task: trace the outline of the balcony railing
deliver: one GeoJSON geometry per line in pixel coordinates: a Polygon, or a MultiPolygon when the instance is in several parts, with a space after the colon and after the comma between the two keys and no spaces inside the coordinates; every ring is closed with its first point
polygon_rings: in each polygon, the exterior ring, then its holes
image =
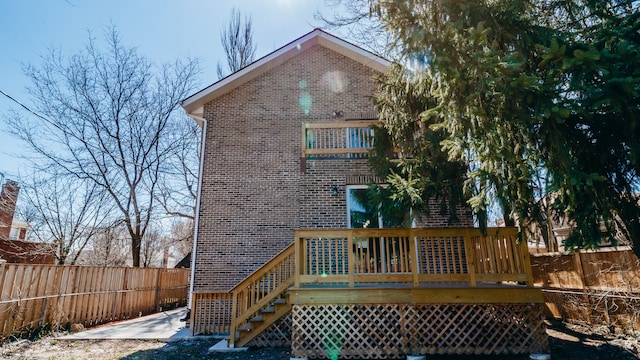
{"type": "Polygon", "coordinates": [[[357,121],[330,122],[322,123],[304,123],[302,127],[302,158],[316,157],[318,158],[331,157],[350,157],[357,158],[366,157],[373,147],[374,131],[372,126],[380,123],[377,121],[362,121],[357,121]]]}
{"type": "Polygon", "coordinates": [[[513,228],[489,228],[485,237],[477,228],[446,228],[434,229],[425,228],[421,229],[367,229],[299,230],[295,232],[296,260],[295,287],[315,284],[338,285],[353,287],[361,284],[404,283],[415,287],[431,284],[445,284],[475,287],[480,284],[505,282],[524,283],[533,287],[529,256],[526,246],[517,243],[517,230],[513,228]]]}

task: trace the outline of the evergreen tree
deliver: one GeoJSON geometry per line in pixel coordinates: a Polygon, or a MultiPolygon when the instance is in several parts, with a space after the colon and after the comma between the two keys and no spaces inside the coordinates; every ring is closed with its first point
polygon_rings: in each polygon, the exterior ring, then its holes
{"type": "Polygon", "coordinates": [[[385,127],[391,131],[376,131],[375,147],[368,161],[379,177],[384,178],[391,188],[387,189],[378,187],[374,188],[384,218],[397,218],[396,222],[410,226],[412,216],[420,217],[421,213],[430,216],[429,204],[434,201],[440,204],[440,215],[448,215],[449,224],[455,224],[458,219],[456,209],[466,201],[462,190],[468,166],[459,160],[450,161],[440,144],[446,137],[446,130],[432,128],[440,120],[438,116],[431,116],[423,111],[436,105],[435,100],[424,93],[431,87],[430,77],[419,74],[415,77],[408,77],[403,67],[396,64],[385,77],[379,78],[380,91],[376,95],[376,104],[385,127]],[[396,150],[400,150],[400,156],[396,155],[396,150]]]}
{"type": "MultiPolygon", "coordinates": [[[[640,66],[640,14],[637,1],[625,0],[456,0],[392,0],[372,2],[372,6],[395,39],[407,61],[418,59],[410,78],[418,75],[429,79],[420,90],[423,101],[414,105],[420,115],[387,122],[386,126],[395,139],[426,138],[422,130],[426,124],[432,131],[443,131],[442,148],[450,158],[468,164],[466,186],[473,209],[483,210],[491,197],[497,199],[511,219],[526,229],[531,222],[541,222],[551,215],[569,218],[576,227],[565,244],[572,248],[592,248],[601,241],[603,224],[606,229],[604,235],[612,241],[615,234],[630,241],[636,254],[640,254],[639,156],[640,146],[640,66]]],[[[416,163],[423,156],[415,153],[416,163]]],[[[382,91],[391,95],[389,87],[382,91]]]]}

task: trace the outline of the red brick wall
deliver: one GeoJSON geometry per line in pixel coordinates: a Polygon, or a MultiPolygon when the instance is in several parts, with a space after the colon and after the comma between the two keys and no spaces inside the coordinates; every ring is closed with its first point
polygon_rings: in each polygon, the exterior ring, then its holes
{"type": "Polygon", "coordinates": [[[9,180],[2,185],[2,189],[0,193],[0,239],[8,239],[14,215],[16,203],[19,191],[19,183],[9,180]]]}
{"type": "Polygon", "coordinates": [[[369,117],[374,111],[371,97],[375,90],[371,69],[323,47],[317,45],[207,104],[204,116],[208,122],[202,184],[202,191],[195,275],[195,291],[227,290],[264,263],[293,241],[293,230],[297,228],[345,228],[347,223],[345,186],[351,184],[354,177],[368,178],[370,172],[365,159],[310,159],[301,165],[301,127],[304,122],[326,122],[352,118],[369,117]],[[301,97],[313,100],[307,113],[300,103],[301,97]],[[338,197],[332,194],[332,186],[338,186],[338,197]],[[343,111],[340,119],[333,116],[334,111],[343,111]]]}
{"type": "Polygon", "coordinates": [[[16,240],[4,240],[0,239],[0,259],[5,260],[9,263],[40,264],[55,264],[55,253],[53,248],[48,244],[27,242],[16,240]]]}

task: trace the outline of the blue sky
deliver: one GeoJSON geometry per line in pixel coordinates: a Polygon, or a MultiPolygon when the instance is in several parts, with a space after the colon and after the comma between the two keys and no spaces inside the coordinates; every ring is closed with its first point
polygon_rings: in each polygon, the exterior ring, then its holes
{"type": "MultiPolygon", "coordinates": [[[[30,82],[23,74],[23,64],[39,65],[41,56],[50,48],[60,49],[66,55],[76,53],[84,47],[91,31],[93,37],[102,40],[104,28],[112,24],[116,26],[125,45],[138,48],[139,53],[156,63],[172,61],[178,58],[192,57],[200,59],[202,72],[200,76],[199,88],[206,86],[217,80],[215,68],[219,60],[226,66],[220,40],[220,30],[227,22],[233,6],[243,14],[251,16],[253,21],[254,41],[257,45],[256,59],[307,33],[317,26],[313,16],[317,9],[330,14],[332,10],[324,8],[324,0],[103,0],[0,0],[0,89],[28,105],[32,103],[23,90],[30,82]]],[[[8,109],[17,106],[0,94],[0,171],[7,179],[17,179],[19,174],[28,171],[23,159],[18,158],[24,146],[5,132],[7,125],[3,121],[8,109]]]]}

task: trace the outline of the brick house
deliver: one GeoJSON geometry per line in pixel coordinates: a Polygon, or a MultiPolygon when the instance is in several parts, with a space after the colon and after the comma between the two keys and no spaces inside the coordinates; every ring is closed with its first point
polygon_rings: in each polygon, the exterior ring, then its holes
{"type": "Polygon", "coordinates": [[[8,179],[2,186],[0,193],[0,259],[12,263],[45,264],[55,264],[55,254],[50,246],[46,244],[30,242],[26,241],[26,236],[29,224],[23,221],[14,219],[16,205],[20,189],[19,183],[8,179]]]}
{"type": "MultiPolygon", "coordinates": [[[[188,114],[206,127],[199,216],[194,290],[227,290],[291,243],[293,228],[348,228],[348,193],[367,187],[373,178],[365,157],[346,153],[323,157],[303,154],[305,144],[301,137],[301,130],[305,124],[340,123],[361,125],[378,119],[371,98],[376,89],[373,77],[386,71],[388,64],[386,60],[320,30],[315,30],[186,99],[182,104],[188,114]]],[[[446,226],[447,218],[434,211],[427,225],[446,226]]],[[[340,132],[358,137],[355,128],[339,128],[340,132]]],[[[460,225],[472,226],[471,217],[467,214],[460,225]]]]}
{"type": "MultiPolygon", "coordinates": [[[[372,98],[376,88],[374,77],[383,74],[389,66],[388,61],[321,30],[316,29],[182,101],[183,109],[203,127],[199,189],[192,267],[192,333],[230,332],[229,345],[234,345],[236,331],[252,329],[250,339],[238,343],[246,343],[270,326],[281,326],[274,332],[293,335],[283,343],[292,345],[295,355],[322,356],[307,343],[299,333],[308,331],[308,322],[295,320],[307,317],[324,318],[324,314],[312,314],[307,311],[303,300],[325,295],[306,297],[300,279],[310,279],[311,283],[347,281],[353,294],[354,279],[372,279],[369,275],[392,281],[409,279],[412,263],[422,262],[422,273],[441,261],[433,253],[408,262],[409,248],[414,256],[418,245],[423,251],[437,249],[450,269],[458,280],[472,271],[471,244],[463,244],[460,235],[450,236],[455,245],[445,245],[446,239],[428,240],[428,236],[397,232],[392,236],[374,234],[364,240],[352,240],[351,236],[335,235],[346,229],[390,227],[386,220],[372,216],[367,204],[367,186],[375,179],[365,159],[371,147],[372,124],[378,121],[372,98]],[[247,325],[253,307],[245,301],[256,301],[255,306],[284,306],[263,329],[247,325]],[[296,289],[296,300],[278,300],[284,288],[296,289]],[[233,302],[237,316],[216,318],[219,314],[232,312],[231,305],[217,311],[213,307],[233,302]],[[264,298],[265,288],[271,293],[277,288],[280,293],[264,298]],[[470,262],[453,266],[454,256],[461,262],[470,262]],[[260,288],[260,295],[246,293],[260,288]],[[312,231],[328,231],[317,236],[312,231]]],[[[433,210],[429,217],[420,221],[421,228],[450,226],[448,216],[433,210]]],[[[542,296],[529,287],[513,298],[523,302],[539,302],[542,296]]],[[[469,210],[459,209],[460,228],[474,226],[469,210]]],[[[363,293],[350,300],[375,313],[367,294],[363,293]]],[[[343,350],[341,358],[365,358],[362,349],[343,350]]],[[[455,288],[451,293],[462,291],[455,299],[476,299],[479,295],[455,288]]],[[[530,347],[545,347],[546,337],[537,333],[533,339],[544,338],[530,347]]],[[[526,281],[527,272],[522,266],[515,277],[526,281]]],[[[408,350],[390,344],[395,355],[408,350]]],[[[351,328],[348,333],[363,333],[363,329],[351,328]]],[[[512,256],[521,256],[520,263],[524,264],[525,251],[512,256]]],[[[369,341],[354,339],[353,344],[365,344],[369,341]]],[[[258,344],[275,344],[272,339],[258,344]]],[[[342,312],[315,308],[335,314],[342,312]]],[[[442,318],[443,324],[453,320],[442,318]]],[[[391,330],[380,327],[383,333],[391,330]]],[[[381,318],[391,315],[380,313],[381,318]]]]}

